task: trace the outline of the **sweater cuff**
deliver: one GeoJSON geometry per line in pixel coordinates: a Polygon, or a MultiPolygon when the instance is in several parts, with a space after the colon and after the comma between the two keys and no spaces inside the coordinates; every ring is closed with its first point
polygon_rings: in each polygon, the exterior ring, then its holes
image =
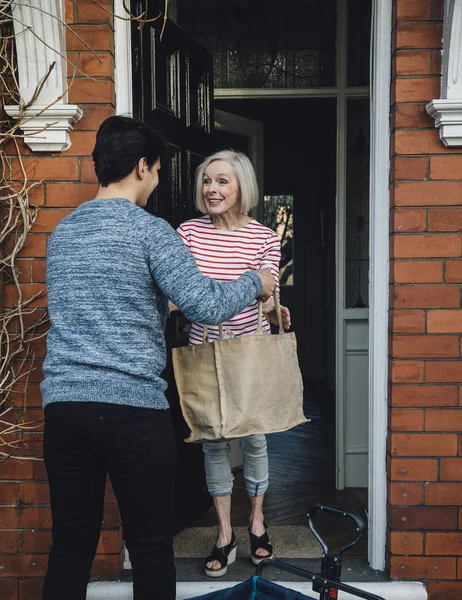
{"type": "Polygon", "coordinates": [[[256,288],[256,293],[255,298],[257,298],[261,296],[262,290],[262,282],[260,277],[253,271],[246,271],[243,275],[243,277],[246,277],[251,278],[256,288]]]}

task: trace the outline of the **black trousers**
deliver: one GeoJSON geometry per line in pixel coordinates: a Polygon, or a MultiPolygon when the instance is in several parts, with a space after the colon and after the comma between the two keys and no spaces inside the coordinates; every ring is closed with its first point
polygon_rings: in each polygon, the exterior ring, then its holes
{"type": "Polygon", "coordinates": [[[176,448],[170,412],[102,403],[63,402],[50,404],[45,408],[44,458],[49,480],[53,526],[52,533],[53,540],[43,592],[43,600],[85,600],[88,581],[99,538],[103,516],[105,483],[108,472],[119,505],[124,535],[132,566],[134,593],[134,600],[175,600],[175,573],[172,541],[176,448]]]}

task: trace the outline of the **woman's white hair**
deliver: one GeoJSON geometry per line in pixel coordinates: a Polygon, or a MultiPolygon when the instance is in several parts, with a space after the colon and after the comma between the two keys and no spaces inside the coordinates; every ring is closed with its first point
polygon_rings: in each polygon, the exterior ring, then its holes
{"type": "Polygon", "coordinates": [[[196,171],[195,192],[195,204],[197,209],[204,214],[208,214],[207,206],[203,194],[203,182],[205,170],[213,162],[219,160],[223,160],[229,163],[233,169],[237,179],[240,191],[240,212],[244,214],[248,213],[251,208],[257,206],[259,199],[259,192],[254,169],[250,160],[245,154],[232,150],[222,150],[211,155],[204,160],[198,167],[196,171]]]}

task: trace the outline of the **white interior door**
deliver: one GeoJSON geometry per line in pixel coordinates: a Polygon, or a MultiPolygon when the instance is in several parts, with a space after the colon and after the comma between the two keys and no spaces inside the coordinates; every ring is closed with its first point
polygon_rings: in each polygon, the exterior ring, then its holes
{"type": "MultiPolygon", "coordinates": [[[[240,136],[246,138],[249,150],[248,155],[252,163],[256,173],[258,186],[260,193],[260,202],[258,207],[256,208],[254,216],[261,222],[263,221],[263,204],[262,200],[263,188],[263,124],[258,121],[246,118],[224,111],[215,109],[214,113],[215,117],[215,130],[218,132],[222,131],[240,136]]],[[[239,445],[239,440],[232,440],[230,444],[230,464],[232,469],[236,469],[242,465],[243,461],[239,445]]]]}

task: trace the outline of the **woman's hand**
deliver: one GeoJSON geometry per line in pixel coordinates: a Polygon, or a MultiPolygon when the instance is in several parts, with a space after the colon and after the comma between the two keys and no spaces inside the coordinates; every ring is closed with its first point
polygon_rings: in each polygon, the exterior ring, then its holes
{"type": "Polygon", "coordinates": [[[169,311],[172,312],[179,311],[180,309],[174,304],[169,300],[168,303],[169,307],[169,311]]]}
{"type": "MultiPolygon", "coordinates": [[[[268,301],[263,304],[263,313],[271,324],[278,325],[278,319],[273,297],[271,297],[268,301]]],[[[291,318],[289,309],[286,307],[281,305],[281,311],[284,329],[288,330],[291,326],[291,318]]]]}

